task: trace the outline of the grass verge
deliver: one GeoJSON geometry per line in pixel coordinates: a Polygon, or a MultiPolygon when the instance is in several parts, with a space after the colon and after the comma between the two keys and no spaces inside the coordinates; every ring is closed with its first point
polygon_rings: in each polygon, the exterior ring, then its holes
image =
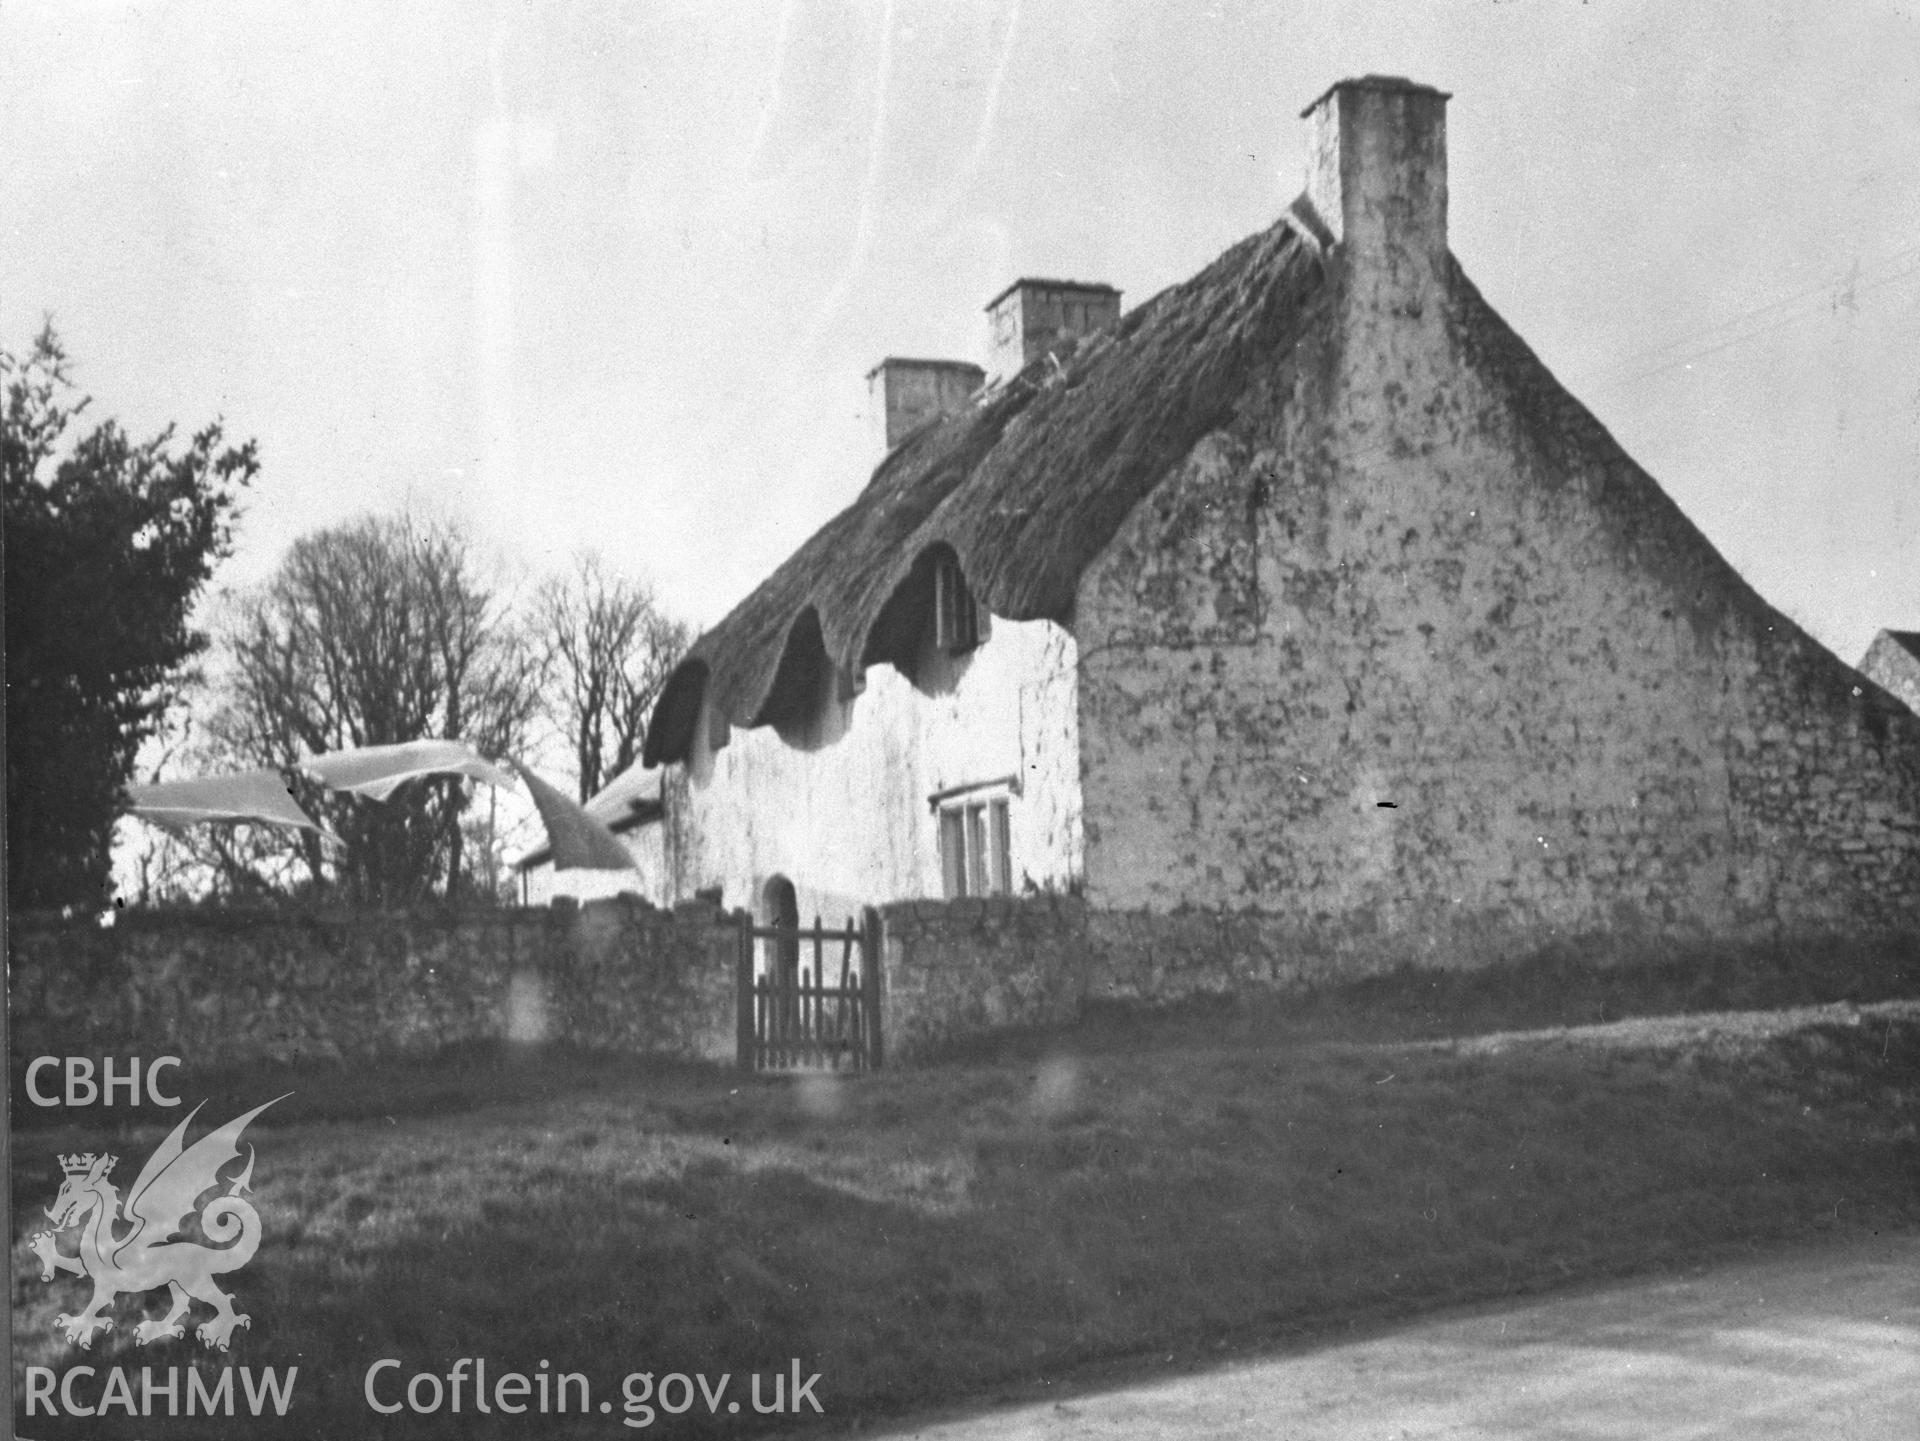
{"type": "MultiPolygon", "coordinates": [[[[203,1119],[214,1122],[292,1088],[249,1132],[266,1238],[253,1263],[227,1280],[253,1324],[221,1358],[185,1341],[134,1348],[135,1301],[122,1299],[117,1328],[84,1357],[56,1341],[51,1318],[85,1300],[77,1280],[45,1285],[24,1243],[60,1180],[55,1151],[114,1149],[133,1171],[166,1127],[107,1130],[70,1123],[15,1133],[15,1398],[25,1365],[300,1367],[294,1403],[280,1421],[15,1417],[21,1435],[396,1437],[622,1434],[620,1381],[628,1372],[732,1374],[741,1400],[748,1375],[801,1368],[833,1423],[1003,1392],[1128,1356],[1158,1366],[1456,1303],[1682,1264],[1835,1229],[1920,1226],[1920,1001],[1452,1039],[1430,1024],[1399,1040],[1321,1013],[1292,1024],[1199,1012],[1014,1038],[936,1067],[859,1079],[751,1079],[695,1068],[483,1049],[382,1069],[252,1073],[219,1078],[203,1119]],[[491,1373],[585,1372],[596,1410],[586,1416],[374,1415],[361,1395],[367,1365],[390,1356],[393,1396],[411,1375],[483,1356],[491,1373]]],[[[773,1419],[708,1410],[697,1391],[685,1416],[655,1415],[654,1433],[753,1435],[773,1419]]]]}

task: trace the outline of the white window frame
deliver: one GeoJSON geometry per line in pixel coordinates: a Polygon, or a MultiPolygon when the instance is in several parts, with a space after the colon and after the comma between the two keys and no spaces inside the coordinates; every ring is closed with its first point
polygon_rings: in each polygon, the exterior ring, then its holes
{"type": "Polygon", "coordinates": [[[942,894],[948,899],[1011,894],[1013,870],[1011,852],[1010,791],[1004,787],[968,791],[936,806],[937,840],[942,877],[942,894]]]}

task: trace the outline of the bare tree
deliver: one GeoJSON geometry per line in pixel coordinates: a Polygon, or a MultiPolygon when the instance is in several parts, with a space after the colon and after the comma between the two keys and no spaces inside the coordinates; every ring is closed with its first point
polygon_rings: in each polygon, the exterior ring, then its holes
{"type": "MultiPolygon", "coordinates": [[[[370,517],[303,537],[263,588],[241,599],[224,641],[229,676],[208,728],[231,763],[294,768],[306,753],[434,738],[466,740],[491,757],[518,753],[538,707],[542,666],[512,612],[480,574],[466,537],[457,528],[400,517],[370,517]]],[[[352,897],[378,904],[403,904],[468,885],[460,819],[469,801],[466,784],[455,777],[412,781],[384,802],[365,801],[297,782],[298,798],[347,842],[344,856],[330,855],[319,838],[303,832],[299,843],[312,883],[341,885],[352,897]]]]}
{"type": "Polygon", "coordinates": [[[541,590],[535,610],[539,632],[550,650],[556,671],[547,704],[548,719],[566,736],[574,764],[579,798],[584,802],[638,759],[648,717],[669,672],[685,652],[692,637],[686,624],[665,616],[647,585],[611,573],[595,553],[582,554],[570,576],[549,581],[541,590]]]}

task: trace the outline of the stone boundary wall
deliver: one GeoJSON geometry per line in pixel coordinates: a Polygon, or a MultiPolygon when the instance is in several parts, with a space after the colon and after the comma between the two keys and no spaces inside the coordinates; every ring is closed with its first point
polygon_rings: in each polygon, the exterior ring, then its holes
{"type": "Polygon", "coordinates": [[[1323,978],[1321,958],[1278,944],[1276,918],[1220,914],[1193,910],[1169,913],[1094,911],[1078,896],[1047,895],[899,902],[880,907],[885,936],[886,1042],[888,1057],[907,1062],[971,1036],[998,1030],[1062,1024],[1078,1019],[1089,1001],[1163,1003],[1191,996],[1306,984],[1323,978]]]}
{"type": "Polygon", "coordinates": [[[1286,993],[1348,983],[1407,967],[1435,971],[1484,969],[1523,961],[1545,949],[1596,969],[1683,960],[1719,945],[1772,947],[1795,942],[1815,957],[1837,943],[1898,938],[1901,930],[1753,928],[1716,934],[1707,928],[1570,932],[1545,941],[1439,914],[1415,934],[1383,931],[1364,936],[1330,921],[1322,925],[1260,912],[1115,910],[1090,907],[1078,896],[1042,895],[1010,898],[899,902],[880,907],[885,936],[886,1044],[889,1063],[910,1064],[972,1037],[995,1031],[1071,1023],[1092,1003],[1162,1005],[1196,997],[1286,993]]]}
{"type": "MultiPolygon", "coordinates": [[[[597,1049],[731,1064],[735,1056],[737,914],[695,902],[666,912],[629,897],[577,905],[467,912],[307,913],[268,911],[125,913],[113,928],[43,916],[14,917],[9,934],[11,1048],[15,1074],[34,1055],[179,1056],[195,1069],[300,1059],[355,1061],[431,1053],[447,1045],[487,1040],[556,1041],[597,1049]]],[[[1473,967],[1521,958],[1505,936],[1450,935],[1451,944],[1409,949],[1402,935],[1381,935],[1360,965],[1356,937],[1316,935],[1309,926],[1258,913],[1092,909],[1076,895],[895,902],[882,907],[886,1063],[911,1064],[975,1035],[1075,1021],[1090,1002],[1166,1003],[1197,995],[1281,991],[1349,980],[1402,965],[1473,967]]],[[[1567,936],[1564,941],[1596,965],[1650,958],[1657,935],[1567,936]]]]}
{"type": "Polygon", "coordinates": [[[1000,1029],[1063,1023],[1079,1016],[1095,969],[1084,902],[1073,896],[1045,894],[1039,896],[896,902],[880,907],[885,937],[885,1043],[888,1060],[910,1060],[958,1039],[1000,1029]]]}
{"type": "Polygon", "coordinates": [[[122,913],[112,927],[46,915],[12,916],[8,929],[11,1048],[14,1059],[39,1055],[176,1054],[195,1067],[312,1059],[356,1060],[431,1052],[449,1044],[496,1039],[547,1040],[659,1055],[730,1062],[734,1052],[733,980],[736,931],[718,907],[695,903],[664,911],[624,897],[547,909],[384,912],[231,911],[122,913]]]}
{"type": "MultiPolygon", "coordinates": [[[[1193,997],[1301,987],[1352,979],[1405,962],[1434,964],[1437,958],[1382,944],[1372,966],[1357,965],[1351,955],[1304,931],[1296,920],[1253,912],[1093,910],[1078,896],[1050,895],[899,902],[880,907],[885,936],[886,1042],[888,1057],[906,1063],[967,1038],[998,1030],[1069,1023],[1079,1017],[1090,1000],[1157,1005],[1193,997]]],[[[1477,954],[1484,964],[1498,957],[1485,949],[1477,954]]]]}

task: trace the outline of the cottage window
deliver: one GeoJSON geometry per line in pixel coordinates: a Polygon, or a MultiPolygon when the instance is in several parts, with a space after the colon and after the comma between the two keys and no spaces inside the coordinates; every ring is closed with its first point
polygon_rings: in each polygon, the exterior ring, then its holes
{"type": "Polygon", "coordinates": [[[1011,887],[1009,804],[1005,796],[982,799],[972,799],[943,807],[939,813],[939,839],[944,893],[947,898],[1009,894],[1011,887]]]}
{"type": "Polygon", "coordinates": [[[960,654],[976,648],[984,639],[986,632],[985,616],[967,585],[955,556],[942,553],[934,571],[936,643],[939,649],[949,654],[960,654]]]}

